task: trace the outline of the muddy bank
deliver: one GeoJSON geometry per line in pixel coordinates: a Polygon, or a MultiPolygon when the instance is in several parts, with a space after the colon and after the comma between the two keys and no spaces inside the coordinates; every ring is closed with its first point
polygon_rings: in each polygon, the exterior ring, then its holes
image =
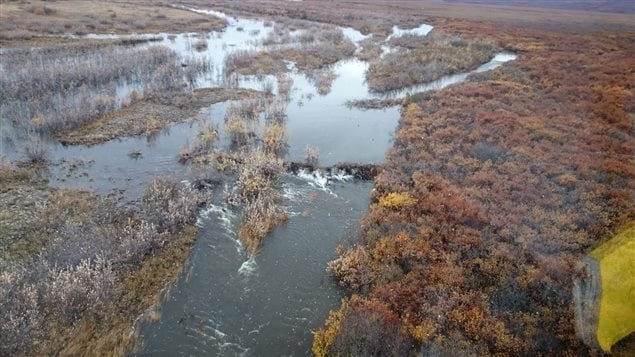
{"type": "Polygon", "coordinates": [[[249,89],[201,88],[188,93],[173,96],[165,95],[152,95],[134,102],[128,106],[107,115],[102,118],[74,130],[54,134],[62,145],[93,145],[103,143],[116,138],[147,134],[151,134],[172,123],[185,121],[195,116],[200,109],[216,103],[227,101],[263,97],[267,95],[263,92],[249,89]]]}

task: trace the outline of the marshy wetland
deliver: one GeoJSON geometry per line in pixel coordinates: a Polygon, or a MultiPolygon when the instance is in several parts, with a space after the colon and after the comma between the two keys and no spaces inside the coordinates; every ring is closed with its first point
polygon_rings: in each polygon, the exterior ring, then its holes
{"type": "MultiPolygon", "coordinates": [[[[255,10],[256,3],[94,3],[94,13],[68,2],[3,2],[0,57],[0,314],[7,323],[0,327],[0,354],[19,355],[332,355],[404,354],[413,349],[446,351],[454,341],[475,340],[472,331],[432,340],[443,324],[468,326],[471,322],[454,314],[433,323],[428,314],[416,314],[390,287],[404,293],[404,280],[421,278],[423,260],[439,276],[463,273],[442,268],[439,261],[457,254],[490,275],[494,269],[483,255],[499,251],[473,232],[488,224],[474,205],[487,196],[482,185],[492,188],[491,169],[528,178],[514,166],[540,147],[514,152],[506,139],[492,139],[511,130],[505,124],[493,125],[491,141],[461,121],[462,106],[482,99],[458,100],[464,87],[489,83],[506,94],[534,86],[537,77],[513,64],[525,57],[535,60],[530,50],[486,31],[467,35],[438,20],[425,23],[426,16],[358,17],[323,19],[324,13],[277,3],[262,13],[255,10]],[[479,186],[464,194],[425,170],[438,170],[460,176],[479,171],[479,186]],[[385,350],[355,342],[361,329],[377,340],[391,340],[385,350]],[[458,228],[461,245],[446,256],[440,245],[458,228]],[[437,111],[450,110],[455,127],[445,127],[437,111]],[[51,21],[46,29],[23,13],[51,21]],[[466,134],[468,141],[449,144],[456,135],[466,134]],[[454,100],[443,96],[445,91],[458,93],[454,100]],[[437,222],[442,215],[453,227],[437,222]],[[471,154],[458,159],[461,149],[471,154]]],[[[515,335],[507,330],[494,342],[495,318],[451,299],[466,316],[480,315],[487,330],[487,345],[463,346],[471,352],[524,352],[515,335]]],[[[612,224],[608,218],[598,224],[594,217],[606,204],[591,196],[577,224],[599,230],[612,224]]],[[[473,87],[474,96],[483,98],[493,115],[527,115],[532,109],[491,104],[494,93],[473,87]]],[[[557,182],[563,195],[594,188],[560,172],[544,186],[557,182]]],[[[500,310],[519,283],[509,280],[491,307],[500,310]]],[[[526,121],[523,127],[549,141],[557,134],[526,121]]],[[[546,211],[533,211],[529,223],[534,229],[546,211]]],[[[605,185],[627,185],[621,171],[605,185]]],[[[500,210],[491,210],[498,232],[504,219],[500,210]]],[[[524,297],[527,306],[539,305],[540,298],[524,297]]],[[[527,234],[516,226],[504,237],[527,234]]],[[[624,146],[632,145],[632,136],[620,137],[624,146]]],[[[584,237],[577,244],[589,246],[592,238],[584,237]]],[[[525,199],[532,200],[535,192],[521,192],[525,199]]],[[[437,303],[425,307],[446,313],[437,303]]],[[[532,235],[524,244],[538,245],[532,235]]]]}

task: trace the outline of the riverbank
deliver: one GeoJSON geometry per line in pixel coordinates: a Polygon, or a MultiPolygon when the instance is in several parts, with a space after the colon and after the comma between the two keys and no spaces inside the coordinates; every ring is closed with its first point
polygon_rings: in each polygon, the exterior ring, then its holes
{"type": "Polygon", "coordinates": [[[3,189],[0,193],[0,235],[1,303],[5,324],[0,328],[3,354],[20,355],[92,355],[96,353],[108,355],[124,355],[134,342],[133,333],[141,315],[151,317],[165,290],[177,277],[195,240],[197,229],[189,224],[204,196],[163,182],[157,182],[147,190],[142,207],[136,210],[118,207],[115,202],[80,190],[60,189],[49,186],[41,173],[43,165],[30,165],[19,170],[2,161],[0,177],[3,189]],[[165,205],[180,205],[184,216],[166,215],[163,210],[165,205]],[[150,217],[154,208],[160,208],[162,212],[150,217]]]}
{"type": "MultiPolygon", "coordinates": [[[[438,92],[429,92],[409,98],[403,111],[396,138],[381,174],[377,177],[369,214],[363,219],[361,238],[328,267],[343,287],[356,294],[334,314],[316,336],[314,352],[318,354],[368,354],[381,347],[393,354],[408,348],[426,353],[523,354],[565,354],[594,353],[576,337],[572,303],[573,280],[578,259],[635,218],[630,192],[634,190],[632,115],[627,111],[634,98],[629,83],[631,62],[629,52],[633,31],[595,33],[575,26],[566,31],[549,31],[533,26],[495,25],[464,20],[439,24],[439,30],[460,35],[476,34],[494,39],[502,46],[519,52],[518,60],[493,71],[472,76],[470,80],[438,92]],[[375,339],[367,339],[369,329],[379,336],[375,339]],[[385,340],[401,342],[384,346],[385,340]]],[[[615,352],[626,353],[633,346],[627,337],[615,352]]]]}

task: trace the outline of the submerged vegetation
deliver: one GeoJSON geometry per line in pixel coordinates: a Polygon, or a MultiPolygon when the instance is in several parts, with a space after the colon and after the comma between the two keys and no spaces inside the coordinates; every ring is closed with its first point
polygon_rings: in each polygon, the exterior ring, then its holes
{"type": "MultiPolygon", "coordinates": [[[[2,101],[3,122],[37,130],[57,132],[73,129],[102,117],[124,104],[117,96],[117,89],[122,86],[131,85],[139,85],[142,93],[147,92],[165,93],[182,91],[185,85],[184,77],[187,71],[194,70],[199,74],[212,70],[210,64],[182,58],[174,52],[162,46],[151,46],[146,48],[132,49],[110,44],[80,44],[75,45],[57,46],[47,46],[34,49],[26,48],[2,49],[3,55],[1,60],[3,76],[0,80],[0,97],[2,101]]],[[[128,103],[139,98],[139,92],[133,92],[128,103]]]]}

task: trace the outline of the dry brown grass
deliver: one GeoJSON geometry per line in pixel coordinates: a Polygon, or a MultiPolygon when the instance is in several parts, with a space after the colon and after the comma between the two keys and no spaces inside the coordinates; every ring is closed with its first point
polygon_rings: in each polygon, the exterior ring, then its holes
{"type": "Polygon", "coordinates": [[[99,119],[73,130],[57,133],[56,137],[65,145],[92,145],[102,143],[120,137],[155,133],[168,124],[187,120],[195,115],[199,109],[205,106],[224,101],[263,96],[263,93],[252,90],[241,89],[201,88],[189,93],[182,93],[167,100],[163,97],[151,96],[136,101],[127,107],[106,115],[99,119]]]}
{"type": "Polygon", "coordinates": [[[369,88],[375,91],[381,91],[392,90],[432,81],[446,75],[468,70],[474,68],[490,59],[498,49],[492,41],[476,40],[467,40],[452,36],[439,35],[435,32],[423,38],[416,36],[392,39],[403,47],[418,46],[410,50],[402,50],[398,52],[388,54],[370,65],[366,74],[369,88]]]}
{"type": "Polygon", "coordinates": [[[244,75],[256,75],[275,74],[288,71],[281,55],[281,54],[264,51],[242,50],[228,55],[225,59],[225,71],[227,75],[235,72],[244,75]]]}
{"type": "Polygon", "coordinates": [[[197,229],[192,226],[186,226],[183,232],[174,235],[167,241],[171,242],[155,255],[149,258],[136,270],[130,273],[121,283],[123,294],[119,300],[108,305],[103,319],[88,318],[79,322],[76,327],[67,334],[59,337],[51,347],[56,346],[60,349],[55,352],[61,356],[88,356],[92,355],[109,356],[123,356],[133,347],[136,340],[135,329],[138,323],[150,318],[154,308],[161,300],[166,288],[177,278],[195,240],[197,229]],[[135,319],[139,316],[145,317],[137,321],[135,319]]]}
{"type": "Polygon", "coordinates": [[[263,240],[269,232],[279,225],[283,223],[288,219],[288,215],[282,210],[277,200],[277,196],[267,191],[262,191],[256,197],[247,201],[244,208],[243,217],[239,233],[240,237],[246,243],[248,254],[255,254],[260,246],[263,240]]]}
{"type": "Polygon", "coordinates": [[[253,151],[248,154],[240,165],[237,179],[238,201],[244,204],[243,215],[239,233],[241,238],[245,243],[250,254],[255,254],[266,235],[278,225],[286,221],[287,215],[280,203],[281,199],[278,187],[279,177],[284,170],[283,161],[273,154],[261,151],[253,151]]]}
{"type": "MultiPolygon", "coordinates": [[[[418,26],[422,23],[428,23],[439,26],[458,20],[485,21],[492,23],[519,26],[530,26],[542,28],[593,31],[601,29],[616,29],[633,28],[635,16],[631,14],[602,13],[589,11],[527,8],[511,6],[497,6],[466,4],[452,4],[431,0],[409,1],[403,0],[338,1],[325,6],[324,1],[306,1],[290,3],[286,1],[268,0],[245,0],[238,2],[227,0],[219,0],[214,3],[235,12],[256,14],[260,16],[300,18],[345,26],[351,26],[365,33],[375,33],[381,35],[390,34],[393,24],[404,28],[418,26]]],[[[195,1],[189,0],[188,3],[198,3],[202,6],[208,5],[205,1],[199,0],[195,1]]]]}
{"type": "Polygon", "coordinates": [[[370,37],[360,41],[361,49],[355,56],[361,60],[368,61],[376,59],[380,57],[382,53],[382,49],[379,42],[370,37]]]}
{"type": "Polygon", "coordinates": [[[274,121],[270,121],[266,123],[263,134],[263,139],[264,145],[266,150],[273,153],[278,153],[287,145],[288,137],[285,125],[274,121]]]}
{"type": "Polygon", "coordinates": [[[3,2],[0,14],[0,40],[26,39],[44,35],[70,33],[84,34],[89,33],[120,33],[141,32],[145,33],[160,32],[191,31],[207,31],[213,29],[222,29],[225,25],[225,21],[221,19],[165,6],[161,6],[151,2],[111,2],[91,0],[87,1],[74,0],[53,2],[32,0],[27,2],[3,2]]]}

